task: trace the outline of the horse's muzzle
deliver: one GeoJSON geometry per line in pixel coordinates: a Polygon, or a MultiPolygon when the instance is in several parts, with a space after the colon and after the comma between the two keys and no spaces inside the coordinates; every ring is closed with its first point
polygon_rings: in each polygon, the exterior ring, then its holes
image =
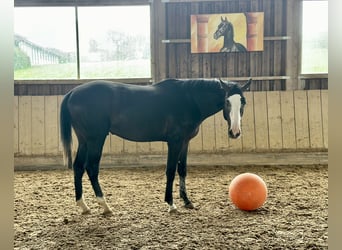
{"type": "Polygon", "coordinates": [[[228,132],[228,134],[229,138],[236,139],[240,137],[241,133],[239,132],[235,134],[234,134],[232,130],[230,129],[228,132]]]}

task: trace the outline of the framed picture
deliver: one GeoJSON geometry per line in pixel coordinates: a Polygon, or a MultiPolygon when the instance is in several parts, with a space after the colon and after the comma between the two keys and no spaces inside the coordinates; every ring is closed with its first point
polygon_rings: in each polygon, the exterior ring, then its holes
{"type": "Polygon", "coordinates": [[[191,15],[191,53],[236,52],[263,51],[264,31],[264,12],[249,12],[247,13],[207,14],[191,15]]]}

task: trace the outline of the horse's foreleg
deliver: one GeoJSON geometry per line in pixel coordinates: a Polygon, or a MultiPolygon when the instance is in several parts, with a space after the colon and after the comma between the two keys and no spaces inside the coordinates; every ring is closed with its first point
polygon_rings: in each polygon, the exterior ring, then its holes
{"type": "Polygon", "coordinates": [[[187,165],[187,157],[188,147],[188,143],[186,143],[183,147],[180,157],[179,163],[178,164],[178,168],[177,168],[180,180],[179,181],[179,188],[180,196],[183,200],[184,201],[184,205],[186,208],[193,209],[194,207],[192,203],[188,198],[186,189],[186,185],[187,165]]]}
{"type": "Polygon", "coordinates": [[[175,204],[173,202],[173,194],[172,196],[173,188],[173,182],[175,177],[176,167],[176,163],[175,163],[171,165],[168,161],[167,165],[166,176],[167,180],[166,182],[165,201],[168,203],[169,207],[168,212],[173,212],[177,210],[177,208],[175,204]]]}
{"type": "Polygon", "coordinates": [[[173,194],[172,196],[173,188],[173,184],[175,176],[178,161],[181,149],[181,143],[170,143],[169,141],[168,146],[168,154],[166,172],[166,182],[165,201],[168,203],[169,207],[169,212],[173,212],[177,211],[177,207],[176,206],[173,202],[173,194]]]}

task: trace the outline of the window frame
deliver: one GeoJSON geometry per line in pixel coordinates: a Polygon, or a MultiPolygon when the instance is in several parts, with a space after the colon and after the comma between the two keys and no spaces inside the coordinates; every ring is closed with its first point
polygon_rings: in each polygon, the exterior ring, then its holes
{"type": "MultiPolygon", "coordinates": [[[[129,1],[121,0],[114,1],[108,0],[101,0],[97,1],[93,0],[80,0],[76,1],[60,0],[55,0],[51,1],[47,0],[14,0],[14,8],[17,7],[74,7],[75,15],[75,20],[76,52],[76,74],[77,74],[75,79],[27,79],[13,80],[18,84],[23,84],[27,83],[31,84],[34,82],[38,84],[44,84],[47,82],[57,84],[70,84],[79,83],[96,80],[96,78],[86,79],[88,78],[80,78],[80,60],[79,37],[78,14],[78,7],[89,7],[122,6],[150,6],[150,47],[153,48],[154,47],[153,30],[153,23],[152,4],[151,0],[133,0],[129,1]]],[[[151,48],[150,55],[150,60],[151,68],[150,77],[143,78],[106,78],[106,80],[126,83],[135,84],[146,85],[152,83],[154,78],[154,70],[153,66],[154,58],[154,53],[151,48]]]]}
{"type": "Polygon", "coordinates": [[[299,26],[300,36],[299,47],[299,51],[298,51],[300,55],[298,58],[299,72],[298,76],[299,80],[319,79],[324,79],[328,78],[328,72],[314,73],[303,73],[302,68],[303,47],[303,24],[304,12],[304,8],[303,3],[306,2],[313,2],[317,1],[324,2],[322,1],[328,2],[328,0],[302,0],[301,2],[300,19],[299,26]]]}

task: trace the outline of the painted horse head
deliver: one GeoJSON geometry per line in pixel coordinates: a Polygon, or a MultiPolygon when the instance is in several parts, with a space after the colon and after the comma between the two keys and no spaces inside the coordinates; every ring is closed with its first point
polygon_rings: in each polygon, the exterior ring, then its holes
{"type": "Polygon", "coordinates": [[[218,26],[217,29],[214,34],[214,39],[216,40],[222,36],[227,36],[234,37],[234,32],[233,25],[228,20],[226,16],[224,20],[221,16],[221,22],[218,26]]]}
{"type": "Polygon", "coordinates": [[[213,36],[215,40],[219,39],[222,35],[224,38],[224,42],[223,46],[220,50],[220,52],[246,52],[247,50],[244,45],[241,44],[234,41],[234,29],[232,23],[228,21],[227,17],[226,16],[223,20],[223,17],[221,17],[221,21],[216,30],[213,36]]]}

